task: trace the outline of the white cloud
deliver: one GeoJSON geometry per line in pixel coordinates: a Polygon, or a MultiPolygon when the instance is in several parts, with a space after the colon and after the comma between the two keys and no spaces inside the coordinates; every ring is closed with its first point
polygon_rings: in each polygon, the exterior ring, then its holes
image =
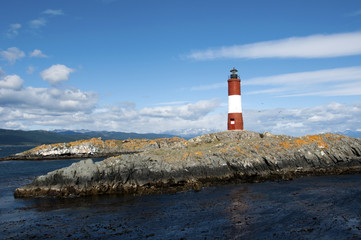
{"type": "Polygon", "coordinates": [[[43,14],[54,15],[62,15],[64,14],[62,10],[60,9],[55,10],[53,9],[48,9],[44,11],[43,10],[43,14]]]}
{"type": "Polygon", "coordinates": [[[8,122],[21,124],[39,129],[52,128],[90,129],[95,130],[99,130],[135,132],[162,132],[176,129],[199,128],[213,128],[221,126],[218,130],[224,130],[226,118],[225,114],[214,113],[214,110],[218,108],[218,100],[205,100],[180,106],[171,106],[137,109],[134,103],[127,102],[116,105],[103,106],[96,108],[97,97],[89,93],[84,93],[79,91],[55,89],[32,88],[28,87],[23,89],[17,93],[9,90],[0,90],[0,106],[2,106],[2,111],[0,111],[0,127],[5,126],[8,122]],[[175,113],[181,111],[179,115],[175,113]]]}
{"type": "MultiPolygon", "coordinates": [[[[283,74],[270,76],[259,77],[248,79],[242,79],[242,86],[255,86],[260,89],[249,91],[246,93],[251,95],[260,94],[271,94],[275,96],[287,97],[294,96],[342,96],[361,95],[361,66],[356,66],[352,67],[328,69],[314,71],[283,74]]],[[[223,82],[221,83],[215,83],[208,85],[196,86],[191,88],[190,90],[197,91],[210,90],[220,88],[227,88],[227,82],[223,82]]]]}
{"type": "Polygon", "coordinates": [[[27,71],[26,69],[26,73],[30,75],[30,74],[34,73],[35,69],[35,67],[33,66],[28,66],[27,71]]]}
{"type": "Polygon", "coordinates": [[[18,60],[25,57],[25,53],[19,49],[15,47],[11,47],[6,50],[0,51],[0,57],[8,61],[12,64],[13,64],[18,60]]]}
{"type": "Polygon", "coordinates": [[[47,21],[45,20],[47,19],[41,18],[37,19],[35,19],[29,22],[29,26],[34,29],[39,29],[41,27],[45,26],[47,21]]]}
{"type": "Polygon", "coordinates": [[[10,129],[25,129],[26,127],[26,126],[18,122],[15,122],[9,121],[7,122],[6,122],[3,128],[10,129]]]}
{"type": "Polygon", "coordinates": [[[50,115],[54,117],[54,114],[59,115],[76,112],[87,112],[93,109],[97,101],[97,94],[90,92],[83,92],[77,89],[67,89],[45,88],[40,88],[26,87],[21,89],[9,88],[0,88],[0,105],[7,108],[16,109],[22,112],[25,108],[27,113],[31,113],[38,118],[41,119],[43,115],[50,115]]]}
{"type": "MultiPolygon", "coordinates": [[[[38,88],[27,87],[16,91],[12,89],[0,89],[0,127],[12,126],[28,126],[38,129],[52,129],[56,128],[118,131],[147,133],[148,132],[170,132],[182,129],[212,129],[217,132],[226,130],[227,113],[225,106],[223,110],[218,100],[211,99],[177,106],[172,105],[159,107],[137,109],[134,103],[126,102],[116,105],[97,106],[97,97],[95,93],[89,93],[74,89],[38,88]]],[[[361,122],[361,103],[351,104],[343,104],[334,102],[326,105],[307,108],[255,110],[245,109],[243,113],[245,129],[258,132],[268,131],[274,134],[283,134],[295,136],[325,132],[343,131],[347,129],[355,130],[360,128],[361,122]]]]}
{"type": "Polygon", "coordinates": [[[38,49],[34,49],[33,52],[32,51],[29,55],[30,57],[43,58],[47,58],[48,56],[43,53],[42,52],[42,51],[38,49]]]}
{"type": "Polygon", "coordinates": [[[305,37],[293,37],[285,39],[271,41],[267,41],[241,45],[229,46],[206,50],[194,51],[186,57],[197,60],[209,60],[223,58],[249,58],[253,59],[260,58],[325,58],[356,55],[361,54],[361,32],[351,32],[349,33],[345,33],[325,35],[313,35],[305,37]]]}
{"type": "Polygon", "coordinates": [[[178,105],[187,104],[190,102],[186,101],[174,101],[170,102],[164,102],[156,104],[154,105],[178,105]]]}
{"type": "Polygon", "coordinates": [[[141,132],[145,133],[150,132],[162,132],[182,129],[199,128],[210,128],[214,129],[225,130],[226,122],[226,118],[225,114],[215,113],[215,110],[219,108],[219,101],[214,99],[209,100],[204,100],[193,103],[188,103],[178,106],[170,105],[170,106],[136,109],[135,105],[128,103],[115,106],[104,106],[94,111],[87,119],[91,119],[94,121],[82,124],[83,128],[102,130],[106,129],[108,130],[132,132],[141,132]]]}
{"type": "Polygon", "coordinates": [[[8,75],[1,79],[0,80],[0,89],[9,89],[18,90],[22,88],[23,80],[17,75],[8,75]]]}
{"type": "Polygon", "coordinates": [[[69,77],[70,73],[74,72],[76,70],[67,67],[67,66],[59,64],[55,65],[52,65],[50,68],[46,69],[40,73],[40,74],[43,79],[43,80],[48,81],[51,85],[55,85],[61,82],[66,81],[70,78],[69,77]]]}
{"type": "Polygon", "coordinates": [[[1,66],[0,67],[0,78],[4,76],[5,74],[5,70],[4,72],[1,66]]]}
{"type": "Polygon", "coordinates": [[[10,26],[6,34],[6,35],[8,38],[12,38],[18,35],[19,33],[19,29],[20,29],[22,25],[18,23],[14,24],[10,24],[10,26]]]}
{"type": "Polygon", "coordinates": [[[356,66],[354,67],[338,68],[305,72],[301,72],[286,74],[277,75],[266,77],[253,78],[245,81],[245,84],[250,85],[266,85],[270,84],[273,85],[277,85],[281,84],[282,85],[286,84],[288,85],[299,84],[299,85],[303,84],[326,83],[343,81],[356,80],[361,80],[361,66],[356,66]]]}
{"type": "Polygon", "coordinates": [[[189,120],[195,120],[200,118],[212,111],[216,108],[220,106],[219,100],[215,99],[210,100],[205,100],[199,101],[195,103],[189,103],[184,105],[178,106],[171,106],[173,105],[159,107],[149,108],[145,108],[139,111],[139,114],[146,116],[165,118],[177,118],[189,120]]]}
{"type": "Polygon", "coordinates": [[[352,96],[361,95],[361,81],[357,81],[359,82],[351,82],[342,84],[338,84],[330,86],[324,87],[323,90],[307,92],[290,94],[283,95],[283,97],[300,96],[352,96]]]}
{"type": "Polygon", "coordinates": [[[355,130],[358,129],[361,124],[361,103],[352,104],[342,104],[334,102],[323,106],[318,106],[310,108],[288,109],[281,109],[253,110],[245,110],[243,114],[246,129],[260,132],[267,131],[276,134],[284,134],[298,136],[308,134],[312,134],[329,132],[342,131],[349,129],[355,130]]]}
{"type": "MultiPolygon", "coordinates": [[[[84,92],[76,88],[69,89],[24,87],[22,79],[16,75],[7,75],[0,80],[0,128],[23,128],[28,127],[34,129],[52,129],[57,128],[139,132],[170,132],[182,129],[212,129],[217,132],[226,130],[227,113],[225,106],[216,99],[203,100],[196,102],[181,101],[168,103],[168,105],[137,109],[133,102],[125,102],[115,105],[98,106],[98,95],[93,92],[84,92]]],[[[260,132],[268,131],[274,134],[301,135],[335,131],[343,131],[347,129],[355,130],[360,128],[361,122],[361,103],[351,104],[343,104],[334,102],[326,105],[306,108],[254,110],[245,109],[243,113],[245,129],[260,132]]]]}
{"type": "Polygon", "coordinates": [[[264,94],[266,93],[275,94],[279,96],[308,96],[312,95],[317,96],[340,96],[361,95],[361,66],[354,66],[356,67],[339,68],[297,73],[285,74],[263,77],[249,79],[244,81],[244,85],[264,86],[267,88],[251,92],[246,93],[248,94],[264,94]]]}

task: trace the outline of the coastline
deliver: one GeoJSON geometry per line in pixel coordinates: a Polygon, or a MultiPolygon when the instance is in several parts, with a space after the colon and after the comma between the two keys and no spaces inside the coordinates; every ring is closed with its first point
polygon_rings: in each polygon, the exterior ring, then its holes
{"type": "Polygon", "coordinates": [[[115,152],[113,153],[105,153],[85,154],[69,154],[59,155],[39,156],[31,156],[33,155],[24,156],[12,155],[5,157],[0,158],[0,162],[3,161],[33,161],[52,160],[73,159],[77,159],[98,158],[106,158],[127,154],[133,154],[138,152],[115,152]]]}
{"type": "Polygon", "coordinates": [[[66,185],[62,182],[53,183],[53,186],[46,185],[42,186],[36,182],[14,190],[14,198],[41,198],[45,197],[66,198],[82,197],[100,195],[128,195],[137,196],[159,194],[173,194],[178,192],[193,191],[201,191],[202,189],[214,186],[233,184],[260,183],[270,181],[291,181],[300,177],[323,176],[352,175],[357,174],[361,174],[361,166],[354,166],[352,167],[340,167],[315,169],[304,171],[294,170],[256,174],[246,174],[224,177],[206,177],[189,180],[181,180],[175,181],[171,177],[168,182],[160,181],[137,185],[138,184],[122,185],[114,186],[114,182],[94,184],[89,188],[84,188],[84,185],[79,188],[78,183],[74,184],[66,185]]]}
{"type": "MultiPolygon", "coordinates": [[[[179,138],[151,140],[129,140],[117,145],[116,142],[108,143],[97,141],[84,141],[79,144],[70,143],[63,145],[47,146],[38,148],[36,154],[47,154],[51,153],[87,149],[95,150],[95,143],[103,147],[97,152],[110,153],[109,145],[115,149],[126,149],[137,153],[118,155],[95,163],[90,159],[79,161],[66,168],[60,169],[38,177],[30,184],[15,190],[14,197],[41,197],[45,196],[68,197],[118,193],[123,194],[143,194],[178,192],[192,189],[198,191],[207,186],[232,182],[250,182],[271,181],[283,179],[287,180],[300,176],[339,174],[352,173],[361,173],[361,140],[337,134],[324,134],[303,136],[298,138],[282,135],[261,134],[249,131],[230,131],[203,135],[187,141],[179,138]],[[60,148],[67,145],[69,148],[60,148]]],[[[28,151],[25,155],[31,153],[35,151],[28,151]]]]}

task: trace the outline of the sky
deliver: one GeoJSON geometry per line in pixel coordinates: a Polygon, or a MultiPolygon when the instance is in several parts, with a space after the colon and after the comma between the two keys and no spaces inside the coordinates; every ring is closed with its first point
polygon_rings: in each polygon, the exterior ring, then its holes
{"type": "Polygon", "coordinates": [[[227,81],[232,67],[238,69],[241,81],[244,128],[252,131],[297,136],[309,134],[350,130],[361,131],[361,1],[353,0],[181,0],[0,0],[0,128],[29,130],[80,129],[145,133],[180,133],[200,131],[207,132],[224,131],[227,127],[227,81]]]}

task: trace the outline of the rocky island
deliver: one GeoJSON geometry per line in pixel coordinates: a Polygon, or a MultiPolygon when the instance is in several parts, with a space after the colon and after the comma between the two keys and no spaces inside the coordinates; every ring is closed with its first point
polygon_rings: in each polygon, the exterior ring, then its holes
{"type": "Polygon", "coordinates": [[[44,145],[13,156],[14,158],[33,159],[55,158],[61,156],[69,157],[74,156],[81,157],[112,156],[102,161],[94,163],[92,159],[88,159],[77,162],[68,167],[53,171],[45,175],[37,177],[32,183],[16,189],[14,193],[15,197],[38,197],[47,196],[62,197],[83,196],[101,194],[144,194],[174,192],[192,189],[199,190],[212,184],[235,182],[256,182],[268,180],[289,179],[303,175],[314,175],[352,173],[361,173],[361,139],[349,137],[337,134],[324,134],[293,137],[282,135],[273,135],[269,133],[259,133],[241,130],[221,132],[203,135],[189,140],[178,138],[167,138],[152,140],[140,139],[136,140],[108,140],[94,139],[61,144],[44,145]]]}

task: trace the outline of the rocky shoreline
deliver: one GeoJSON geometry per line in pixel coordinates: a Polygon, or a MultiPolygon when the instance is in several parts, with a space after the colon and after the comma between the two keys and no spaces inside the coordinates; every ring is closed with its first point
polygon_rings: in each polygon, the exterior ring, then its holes
{"type": "Polygon", "coordinates": [[[64,197],[82,196],[102,194],[145,194],[174,192],[192,189],[197,191],[212,184],[217,184],[233,182],[256,182],[268,180],[289,179],[303,175],[317,175],[351,173],[361,173],[361,139],[335,134],[310,135],[297,138],[283,135],[273,135],[266,133],[261,134],[249,131],[227,131],[200,136],[187,141],[179,138],[148,140],[132,140],[107,142],[99,139],[71,143],[54,146],[49,145],[27,151],[16,156],[53,156],[60,152],[73,153],[79,151],[98,153],[129,153],[111,157],[95,163],[90,159],[79,161],[66,168],[59,169],[37,178],[31,183],[15,190],[14,197],[41,197],[45,196],[64,197]]]}
{"type": "Polygon", "coordinates": [[[47,144],[41,145],[24,152],[0,158],[0,161],[19,160],[48,160],[71,159],[94,158],[104,158],[126,154],[132,154],[141,152],[152,149],[176,146],[178,144],[183,144],[186,140],[180,138],[175,137],[171,138],[164,138],[151,140],[147,139],[110,140],[103,141],[101,138],[94,138],[87,140],[81,140],[67,143],[47,144]]]}
{"type": "Polygon", "coordinates": [[[0,161],[32,161],[51,160],[72,159],[78,159],[99,158],[108,158],[113,156],[117,156],[126,154],[130,154],[139,153],[136,151],[132,152],[124,152],[104,153],[96,153],[86,154],[88,153],[80,154],[71,154],[51,155],[47,156],[29,155],[19,156],[21,155],[12,155],[5,157],[1,158],[0,161]]]}

